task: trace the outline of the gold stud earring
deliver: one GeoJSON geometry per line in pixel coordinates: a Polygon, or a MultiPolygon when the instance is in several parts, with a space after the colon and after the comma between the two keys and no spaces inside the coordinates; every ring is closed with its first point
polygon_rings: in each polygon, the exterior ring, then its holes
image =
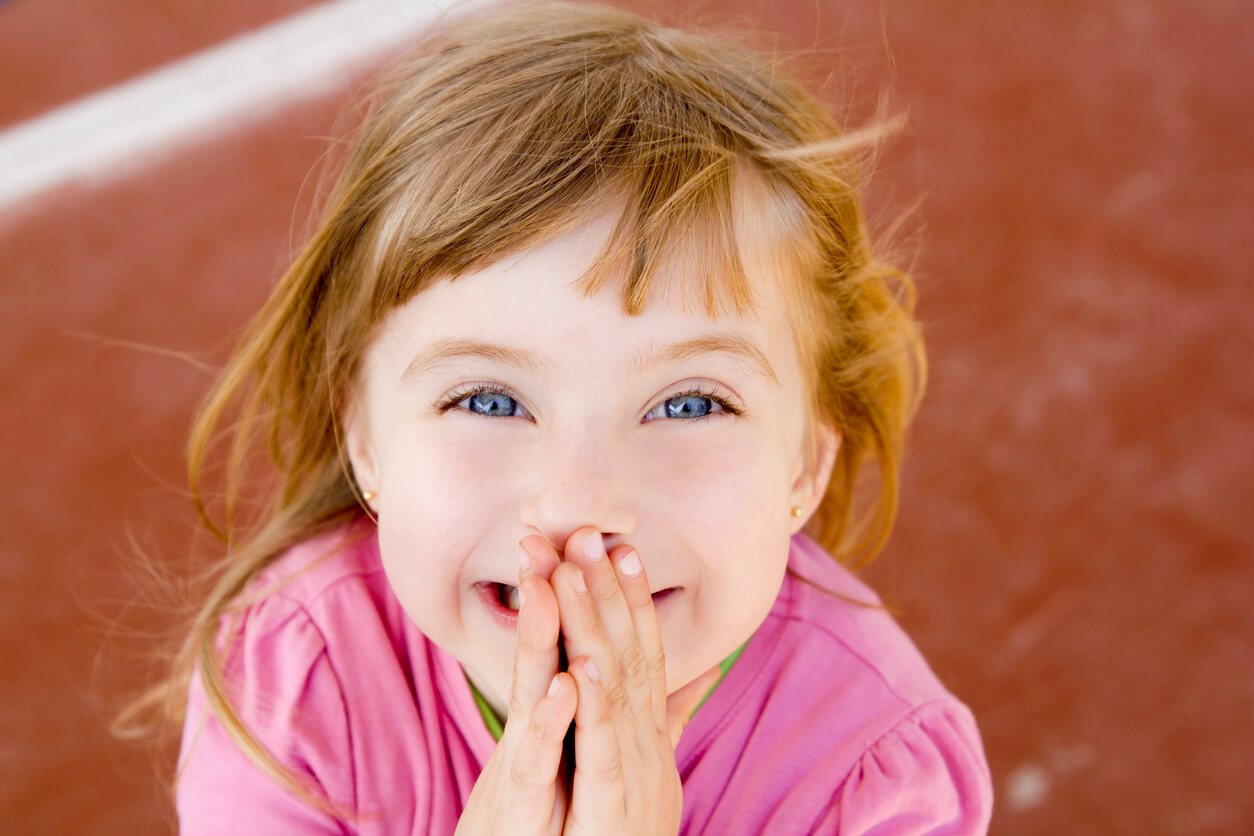
{"type": "Polygon", "coordinates": [[[362,492],[362,497],[364,501],[368,503],[372,501],[376,498],[377,494],[373,491],[366,490],[362,492]]]}
{"type": "Polygon", "coordinates": [[[791,513],[792,517],[796,518],[800,518],[803,512],[801,507],[797,506],[793,506],[791,509],[791,513]]]}

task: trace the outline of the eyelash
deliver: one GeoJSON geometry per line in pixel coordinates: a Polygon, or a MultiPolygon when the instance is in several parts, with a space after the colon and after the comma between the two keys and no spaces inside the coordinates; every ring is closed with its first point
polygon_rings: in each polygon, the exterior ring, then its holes
{"type": "MultiPolygon", "coordinates": [[[[712,387],[698,385],[681,392],[677,392],[660,401],[659,405],[673,399],[689,396],[694,396],[707,399],[720,406],[723,412],[733,417],[742,415],[744,411],[731,403],[729,399],[719,395],[712,387]]],[[[697,418],[681,419],[684,423],[703,422],[707,421],[719,413],[711,413],[697,418]]]]}
{"type": "MultiPolygon", "coordinates": [[[[484,381],[477,381],[460,385],[435,405],[438,414],[443,414],[457,407],[457,405],[468,398],[485,393],[503,394],[521,404],[521,399],[509,388],[500,384],[484,381]]],[[[670,395],[658,403],[682,397],[694,396],[708,399],[721,407],[722,411],[731,416],[739,416],[743,414],[743,410],[735,405],[727,398],[720,395],[711,387],[696,386],[670,395]]],[[[697,418],[683,419],[685,423],[708,421],[716,412],[697,418]]],[[[487,417],[469,410],[462,410],[478,417],[487,417]]]]}
{"type": "MultiPolygon", "coordinates": [[[[486,381],[476,381],[460,385],[452,391],[443,399],[436,404],[437,413],[443,414],[457,407],[460,402],[476,395],[491,392],[505,395],[521,403],[521,401],[514,392],[507,387],[500,384],[486,381]]],[[[469,410],[463,410],[475,415],[479,415],[469,410]]]]}

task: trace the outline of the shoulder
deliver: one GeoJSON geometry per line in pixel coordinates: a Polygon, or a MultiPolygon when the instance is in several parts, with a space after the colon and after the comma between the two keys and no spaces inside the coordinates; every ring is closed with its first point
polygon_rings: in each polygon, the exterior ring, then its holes
{"type": "Polygon", "coordinates": [[[395,722],[421,720],[424,712],[443,710],[449,699],[459,702],[460,690],[449,686],[464,685],[457,663],[431,643],[408,618],[392,590],[382,566],[374,524],[366,520],[305,540],[284,552],[256,577],[221,622],[220,649],[223,674],[230,681],[243,718],[265,728],[285,721],[285,715],[263,708],[277,704],[301,707],[294,715],[327,719],[328,712],[339,712],[352,731],[366,724],[374,734],[378,719],[388,718],[395,722]]]}
{"type": "Polygon", "coordinates": [[[876,593],[806,535],[795,536],[789,558],[789,572],[770,617],[782,625],[779,638],[783,652],[814,654],[829,661],[829,678],[862,683],[884,703],[906,712],[929,701],[951,698],[911,639],[897,623],[876,593]]]}
{"type": "Polygon", "coordinates": [[[924,834],[944,833],[959,836],[977,836],[987,833],[992,811],[991,779],[976,724],[969,710],[955,699],[935,701],[914,709],[864,751],[845,778],[824,817],[832,826],[832,830],[848,836],[873,833],[924,834]]]}
{"type": "Polygon", "coordinates": [[[244,734],[293,781],[308,788],[310,797],[349,809],[356,805],[356,786],[349,758],[350,732],[341,676],[328,650],[329,620],[314,615],[330,590],[352,587],[362,556],[341,531],[304,542],[284,552],[251,583],[221,619],[219,633],[220,674],[211,678],[199,666],[190,685],[179,768],[177,803],[181,830],[188,833],[229,832],[246,821],[263,822],[275,832],[337,832],[334,821],[305,800],[297,797],[260,768],[256,749],[241,749],[241,738],[244,734]],[[229,714],[216,707],[208,694],[218,687],[230,708],[229,714]],[[224,809],[224,798],[235,801],[224,809]]]}
{"type": "Polygon", "coordinates": [[[320,615],[328,597],[342,596],[375,598],[386,583],[373,526],[359,521],[303,541],[284,551],[257,576],[240,601],[247,606],[258,627],[270,626],[270,616],[281,621],[285,613],[302,612],[315,619],[320,615]]]}
{"type": "MultiPolygon", "coordinates": [[[[463,747],[447,739],[455,724],[443,720],[453,711],[469,712],[457,698],[456,663],[439,652],[406,618],[383,573],[372,525],[352,525],[303,542],[285,551],[252,582],[221,623],[222,682],[235,718],[271,759],[311,788],[314,794],[343,810],[387,809],[390,822],[412,821],[420,813],[424,781],[443,763],[469,761],[463,747]]],[[[181,825],[196,823],[193,833],[214,832],[206,822],[229,823],[220,832],[243,832],[264,821],[275,832],[304,832],[295,822],[320,822],[308,832],[341,832],[333,821],[262,773],[255,756],[241,752],[234,726],[209,704],[202,671],[191,681],[180,766],[178,805],[181,825]],[[238,799],[228,812],[220,809],[222,798],[238,799]]]]}
{"type": "Polygon", "coordinates": [[[902,815],[915,826],[886,830],[895,834],[943,832],[982,833],[987,826],[991,792],[980,736],[969,710],[947,691],[874,593],[807,537],[795,537],[786,579],[771,613],[718,689],[689,728],[696,733],[688,766],[713,778],[707,760],[753,763],[754,769],[718,777],[739,800],[751,799],[759,811],[746,822],[743,810],[723,823],[713,807],[707,820],[729,832],[811,833],[824,832],[858,833],[902,815]]]}
{"type": "Polygon", "coordinates": [[[367,521],[341,527],[297,543],[280,554],[248,584],[222,619],[219,641],[225,669],[239,673],[260,674],[259,668],[283,657],[286,671],[293,674],[301,662],[309,664],[319,655],[330,655],[332,663],[339,657],[382,652],[392,654],[404,652],[404,645],[419,637],[416,632],[407,632],[404,614],[389,585],[380,560],[374,526],[367,521]]]}
{"type": "Polygon", "coordinates": [[[811,721],[830,732],[833,738],[865,745],[926,705],[958,703],[933,672],[917,648],[875,593],[807,536],[795,536],[789,559],[789,570],[773,608],[750,644],[758,687],[783,691],[794,708],[814,714],[811,721]]]}

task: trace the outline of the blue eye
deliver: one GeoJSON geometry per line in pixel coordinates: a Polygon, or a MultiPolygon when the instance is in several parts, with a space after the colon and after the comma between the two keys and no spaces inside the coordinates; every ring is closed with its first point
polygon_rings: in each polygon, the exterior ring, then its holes
{"type": "Polygon", "coordinates": [[[487,391],[480,391],[463,398],[457,405],[462,408],[480,415],[491,417],[515,417],[525,412],[515,399],[501,392],[487,391]]]}
{"type": "Polygon", "coordinates": [[[508,389],[497,383],[468,383],[450,393],[438,403],[432,404],[438,413],[443,414],[451,411],[464,412],[491,418],[531,418],[530,414],[518,399],[507,393],[508,389]]]}
{"type": "Polygon", "coordinates": [[[704,417],[717,409],[717,405],[710,398],[692,394],[686,394],[666,400],[663,405],[666,417],[671,418],[693,418],[704,417]]]}
{"type": "MultiPolygon", "coordinates": [[[[522,418],[533,420],[531,415],[519,400],[501,389],[499,384],[471,384],[472,388],[465,388],[453,393],[435,406],[440,414],[455,410],[491,418],[522,418]]],[[[698,420],[724,413],[731,416],[742,415],[741,410],[719,395],[701,390],[694,390],[677,394],[660,403],[648,412],[643,420],[647,422],[657,419],[698,420]]]]}
{"type": "Polygon", "coordinates": [[[740,412],[718,396],[698,391],[692,391],[673,396],[652,409],[645,417],[646,421],[662,418],[688,420],[704,418],[720,413],[736,415],[740,412]]]}

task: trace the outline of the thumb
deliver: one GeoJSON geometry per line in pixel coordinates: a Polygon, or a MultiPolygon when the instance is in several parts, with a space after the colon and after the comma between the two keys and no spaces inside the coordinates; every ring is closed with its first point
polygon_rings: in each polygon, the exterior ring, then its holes
{"type": "Polygon", "coordinates": [[[693,713],[712,687],[717,683],[722,673],[721,668],[716,665],[668,697],[667,702],[667,727],[672,747],[676,747],[682,732],[688,723],[693,713]]]}

